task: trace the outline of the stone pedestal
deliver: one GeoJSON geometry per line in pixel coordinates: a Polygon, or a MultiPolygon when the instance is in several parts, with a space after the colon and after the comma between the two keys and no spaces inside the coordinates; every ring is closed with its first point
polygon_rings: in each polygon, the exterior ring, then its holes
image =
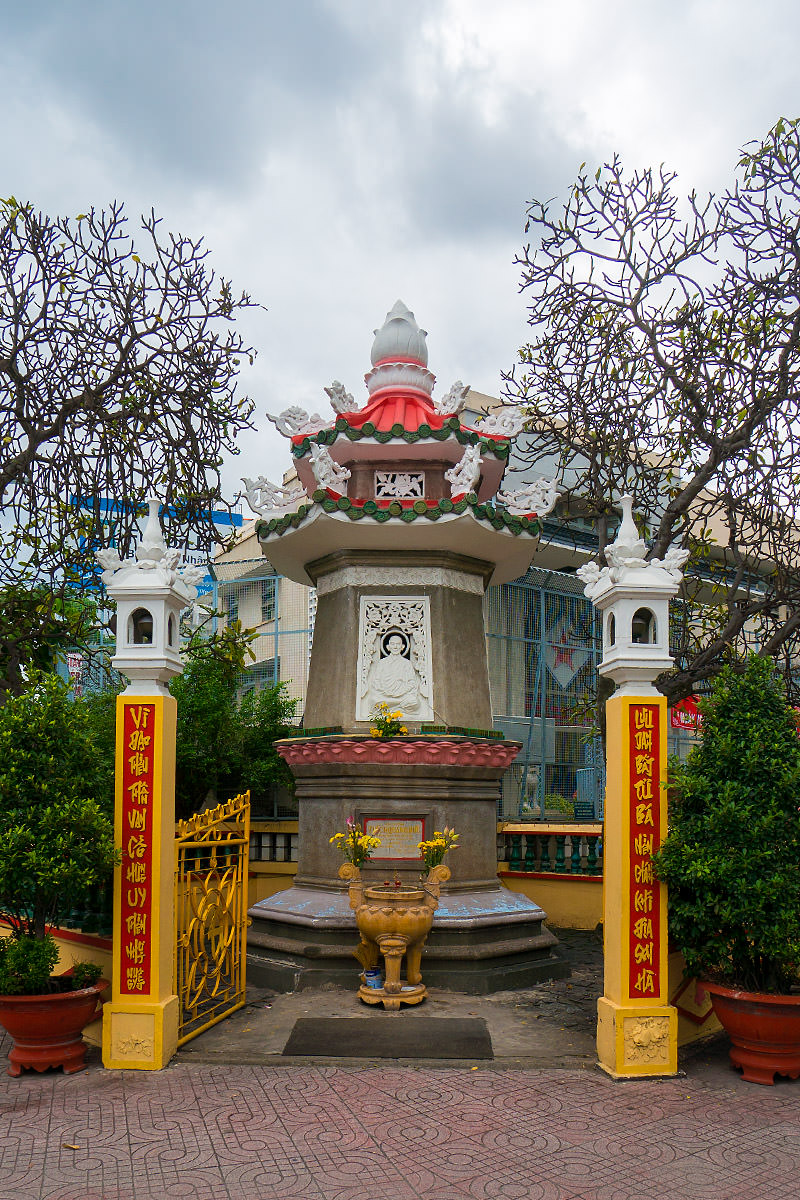
{"type": "MultiPolygon", "coordinates": [[[[353,957],[358,934],[346,893],[337,881],[340,855],[328,840],[351,816],[369,830],[372,821],[396,822],[401,836],[405,825],[411,837],[420,840],[446,825],[459,830],[459,847],[447,856],[452,878],[444,886],[423,957],[424,977],[429,984],[477,994],[523,986],[568,974],[568,969],[553,951],[558,941],[542,924],[546,913],[525,897],[502,888],[497,880],[496,815],[501,775],[519,751],[519,744],[478,737],[409,737],[388,740],[341,735],[323,738],[291,739],[278,745],[296,777],[300,818],[300,868],[293,887],[252,906],[248,944],[248,978],[277,990],[296,990],[331,982],[351,987],[359,971],[353,957]]],[[[365,885],[398,878],[406,887],[419,882],[420,859],[397,856],[373,859],[361,868],[365,885]]],[[[392,849],[388,841],[378,853],[392,849]]]]}

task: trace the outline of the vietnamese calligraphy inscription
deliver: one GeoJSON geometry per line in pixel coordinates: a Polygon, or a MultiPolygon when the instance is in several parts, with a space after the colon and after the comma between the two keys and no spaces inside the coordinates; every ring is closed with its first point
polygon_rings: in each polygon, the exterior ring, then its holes
{"type": "Polygon", "coordinates": [[[120,993],[124,995],[147,994],[151,989],[151,927],[152,909],[153,825],[154,743],[156,712],[154,704],[125,704],[123,711],[122,804],[122,848],[120,924],[116,940],[120,956],[120,993]]]}
{"type": "Polygon", "coordinates": [[[630,761],[629,792],[630,836],[629,997],[638,999],[657,998],[661,993],[660,962],[661,942],[659,884],[654,876],[651,856],[661,842],[660,751],[660,712],[658,704],[632,704],[629,711],[630,761]]]}

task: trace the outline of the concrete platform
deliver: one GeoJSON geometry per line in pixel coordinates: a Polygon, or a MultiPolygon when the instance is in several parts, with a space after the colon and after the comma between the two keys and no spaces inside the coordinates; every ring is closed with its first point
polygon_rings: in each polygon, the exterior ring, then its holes
{"type": "MultiPolygon", "coordinates": [[[[356,994],[359,967],[354,959],[347,967],[351,983],[347,989],[330,984],[289,994],[249,986],[247,1007],[183,1047],[178,1056],[181,1061],[285,1065],[282,1051],[298,1017],[368,1018],[378,1022],[395,1021],[412,1022],[422,1017],[483,1017],[491,1036],[495,1065],[585,1069],[595,1067],[596,1000],[602,989],[602,945],[599,932],[557,931],[565,952],[564,968],[571,971],[571,977],[548,981],[534,987],[475,995],[433,986],[425,1003],[393,1014],[361,1003],[356,994]]],[[[372,1060],[368,1057],[354,1060],[308,1058],[309,1063],[346,1061],[356,1066],[372,1060]]],[[[426,1063],[437,1063],[434,1046],[426,1063]]]]}

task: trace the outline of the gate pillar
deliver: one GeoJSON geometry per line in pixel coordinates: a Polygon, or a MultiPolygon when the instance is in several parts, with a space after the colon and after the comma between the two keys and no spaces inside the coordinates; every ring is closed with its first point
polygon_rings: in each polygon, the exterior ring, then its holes
{"type": "Polygon", "coordinates": [[[122,864],[115,869],[114,896],[112,1001],[103,1008],[103,1063],[106,1068],[159,1069],[166,1066],[178,1046],[179,1001],[173,990],[175,928],[173,868],[175,815],[174,792],[176,701],[169,695],[124,695],[117,698],[115,839],[122,850],[122,864]]]}
{"type": "Polygon", "coordinates": [[[666,887],[654,877],[651,856],[661,843],[666,829],[666,699],[655,692],[641,696],[613,696],[607,703],[607,781],[604,834],[604,994],[598,1001],[597,1051],[600,1066],[614,1077],[675,1074],[677,1070],[677,1010],[668,1004],[668,944],[666,887]]]}
{"type": "Polygon", "coordinates": [[[121,849],[121,863],[115,868],[114,889],[112,998],[103,1011],[103,1064],[108,1068],[156,1070],[166,1066],[177,1047],[179,1002],[173,987],[175,940],[173,867],[175,826],[174,786],[176,735],[176,703],[165,688],[169,679],[182,671],[179,649],[179,613],[195,598],[195,568],[176,569],[176,554],[166,549],[158,516],[158,501],[150,501],[150,514],[135,557],[122,562],[114,550],[97,551],[108,593],[117,603],[117,651],[111,663],[131,680],[116,702],[115,842],[121,849]]]}
{"type": "Polygon", "coordinates": [[[622,497],[623,518],[615,543],[605,551],[609,565],[601,569],[593,562],[579,569],[586,595],[603,613],[603,659],[598,670],[618,686],[606,706],[607,775],[604,835],[604,994],[598,1001],[597,1047],[599,1064],[612,1077],[663,1076],[677,1073],[677,1010],[668,1004],[668,940],[666,887],[655,878],[651,859],[666,834],[667,702],[653,685],[658,675],[673,666],[669,651],[669,600],[679,589],[688,552],[672,549],[663,560],[646,560],[647,547],[640,538],[632,515],[632,497],[622,497]]]}

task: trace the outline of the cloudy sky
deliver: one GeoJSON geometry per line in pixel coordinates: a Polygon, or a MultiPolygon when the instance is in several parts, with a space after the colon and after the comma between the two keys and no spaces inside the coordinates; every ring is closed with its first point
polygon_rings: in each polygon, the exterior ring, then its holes
{"type": "Polygon", "coordinates": [[[0,67],[4,87],[1,190],[54,214],[73,214],[120,199],[132,217],[152,206],[174,230],[205,237],[217,269],[263,304],[243,330],[259,354],[242,385],[257,401],[259,428],[227,473],[231,493],[242,474],[278,477],[288,462],[286,444],[262,415],[294,404],[327,413],[323,387],[337,377],[362,401],[372,333],[397,298],[403,298],[429,333],[430,364],[442,393],[456,378],[495,395],[525,335],[525,305],[513,259],[523,243],[526,201],[565,194],[580,162],[599,164],[616,150],[629,165],[670,164],[689,188],[721,189],[730,181],[739,146],[764,134],[779,116],[799,113],[800,5],[788,0],[591,0],[232,0],[39,0],[34,4],[4,6],[0,67]]]}

